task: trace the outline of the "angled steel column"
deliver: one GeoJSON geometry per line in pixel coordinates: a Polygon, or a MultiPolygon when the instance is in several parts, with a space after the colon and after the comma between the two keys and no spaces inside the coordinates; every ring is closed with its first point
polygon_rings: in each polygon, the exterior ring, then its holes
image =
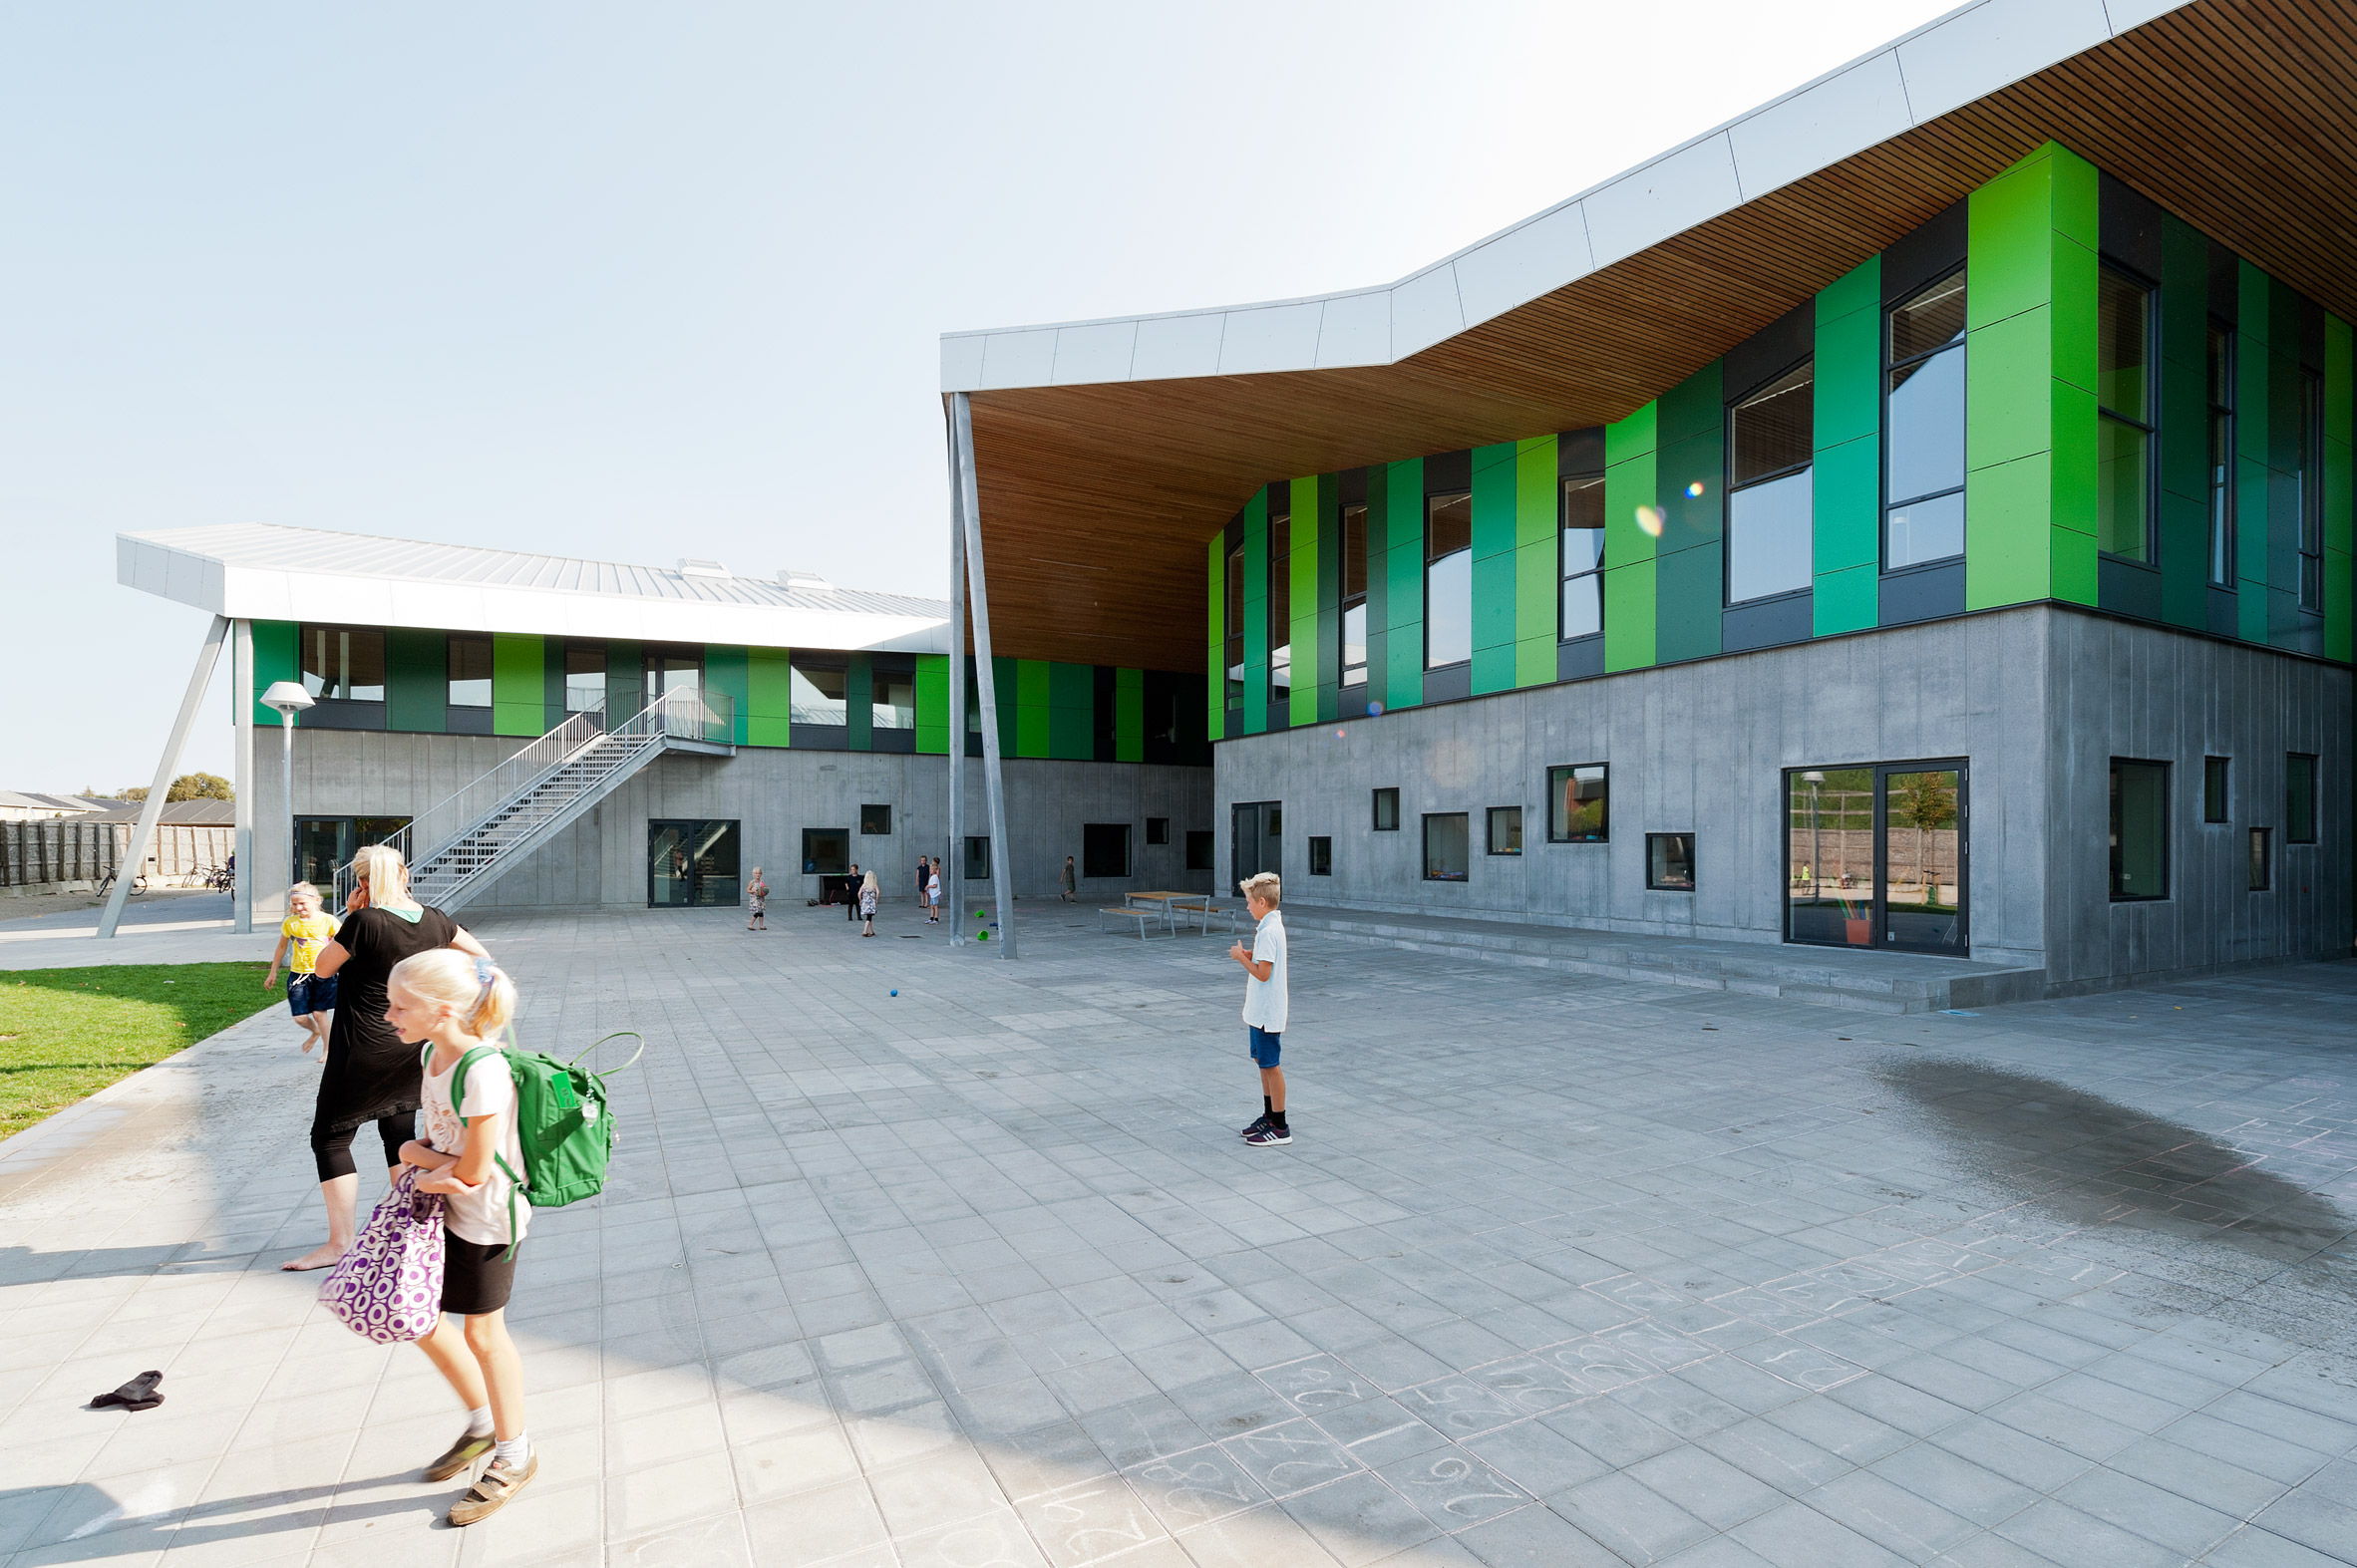
{"type": "MultiPolygon", "coordinates": [[[[236,867],[232,885],[232,930],[242,935],[253,930],[257,867],[254,839],[255,741],[253,719],[254,700],[252,627],[249,619],[239,618],[233,621],[231,696],[234,743],[234,777],[233,842],[236,867]]],[[[291,784],[285,806],[291,821],[291,784]]],[[[291,783],[291,763],[286,776],[291,783]]]]}
{"type": "Polygon", "coordinates": [[[229,619],[215,614],[209,626],[159,767],[102,915],[97,933],[100,938],[113,938],[133,879],[142,873],[168,791],[176,774],[186,739],[230,630],[229,619]]]}
{"type": "Polygon", "coordinates": [[[978,491],[969,399],[965,393],[952,394],[954,436],[958,462],[958,478],[966,548],[966,561],[984,756],[984,775],[990,830],[995,912],[999,923],[1000,958],[1012,960],[1016,953],[1002,769],[986,591],[986,582],[978,505],[978,491]]]}
{"type": "Polygon", "coordinates": [[[962,920],[957,911],[962,881],[966,767],[966,564],[964,490],[960,475],[958,425],[953,411],[945,411],[952,526],[949,652],[948,844],[942,874],[944,897],[951,910],[950,939],[953,946],[963,945],[962,920]]]}

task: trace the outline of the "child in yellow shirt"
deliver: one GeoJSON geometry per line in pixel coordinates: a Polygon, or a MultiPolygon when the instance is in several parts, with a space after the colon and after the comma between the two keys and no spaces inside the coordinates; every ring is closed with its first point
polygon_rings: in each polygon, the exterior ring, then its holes
{"type": "Polygon", "coordinates": [[[304,1029],[303,1053],[309,1054],[315,1044],[320,1049],[320,1062],[325,1062],[336,1001],[336,979],[315,975],[315,963],[322,949],[338,930],[341,922],[321,909],[318,890],[306,881],[289,888],[289,906],[263,987],[266,991],[274,986],[282,957],[287,960],[289,1009],[304,1029]]]}

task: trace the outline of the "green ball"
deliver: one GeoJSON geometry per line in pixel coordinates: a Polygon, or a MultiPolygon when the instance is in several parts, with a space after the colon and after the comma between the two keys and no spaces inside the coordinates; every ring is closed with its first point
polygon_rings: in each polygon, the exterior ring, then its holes
{"type": "Polygon", "coordinates": [[[978,930],[976,939],[979,941],[985,941],[989,940],[989,933],[987,929],[978,930]]]}

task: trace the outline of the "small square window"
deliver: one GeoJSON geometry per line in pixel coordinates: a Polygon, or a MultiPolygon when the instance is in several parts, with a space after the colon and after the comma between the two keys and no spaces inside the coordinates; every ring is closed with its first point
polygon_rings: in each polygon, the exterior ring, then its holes
{"type": "Polygon", "coordinates": [[[963,879],[973,881],[989,880],[992,876],[991,855],[991,839],[986,835],[969,835],[964,840],[963,879]]]}
{"type": "Polygon", "coordinates": [[[2285,838],[2288,843],[2303,844],[2317,842],[2317,758],[2311,755],[2291,754],[2286,757],[2285,838]]]}
{"type": "Polygon", "coordinates": [[[1423,821],[1426,880],[1468,882],[1470,875],[1469,815],[1465,812],[1425,814],[1423,821]]]}
{"type": "Polygon", "coordinates": [[[1522,808],[1518,806],[1495,806],[1487,809],[1488,854],[1494,855],[1519,855],[1522,851],[1522,808]]]}
{"type": "Polygon", "coordinates": [[[2264,827],[2251,827],[2248,834],[2247,869],[2247,888],[2252,891],[2267,891],[2271,885],[2271,829],[2264,827]]]}
{"type": "Polygon", "coordinates": [[[863,803],[859,809],[859,833],[869,836],[885,836],[891,834],[891,806],[887,803],[863,803]]]}
{"type": "Polygon", "coordinates": [[[2206,757],[2204,761],[2203,785],[2203,821],[2207,823],[2224,823],[2230,819],[2230,796],[2229,791],[2230,760],[2222,757],[2206,757]]]}
{"type": "Polygon", "coordinates": [[[1155,817],[1151,816],[1146,819],[1146,832],[1145,841],[1150,846],[1168,846],[1171,842],[1170,818],[1166,817],[1155,817]]]}
{"type": "Polygon", "coordinates": [[[848,834],[842,828],[806,828],[803,832],[803,870],[805,874],[830,875],[844,874],[849,863],[848,834]]]}
{"type": "Polygon", "coordinates": [[[1650,833],[1646,834],[1648,889],[1690,891],[1694,890],[1694,834],[1690,832],[1650,833]]]}
{"type": "Polygon", "coordinates": [[[1189,871],[1210,871],[1214,869],[1214,833],[1208,829],[1186,830],[1184,839],[1185,869],[1189,871]]]}
{"type": "Polygon", "coordinates": [[[1330,836],[1311,836],[1308,841],[1309,874],[1313,876],[1331,876],[1332,840],[1330,836]]]}
{"type": "Polygon", "coordinates": [[[1396,787],[1375,788],[1372,793],[1373,831],[1397,831],[1400,824],[1400,790],[1396,787]]]}
{"type": "Polygon", "coordinates": [[[1548,841],[1598,843],[1608,841],[1607,765],[1599,764],[1548,768],[1548,841]]]}

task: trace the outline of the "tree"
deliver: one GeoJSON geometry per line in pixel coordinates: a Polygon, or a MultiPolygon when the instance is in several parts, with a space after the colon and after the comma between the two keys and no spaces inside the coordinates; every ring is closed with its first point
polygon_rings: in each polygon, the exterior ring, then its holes
{"type": "Polygon", "coordinates": [[[144,803],[150,790],[148,785],[125,786],[117,791],[115,797],[131,803],[144,803]]]}
{"type": "Polygon", "coordinates": [[[167,802],[196,799],[230,800],[234,798],[233,788],[229,782],[221,777],[205,773],[194,773],[180,776],[173,781],[166,795],[167,802]]]}

